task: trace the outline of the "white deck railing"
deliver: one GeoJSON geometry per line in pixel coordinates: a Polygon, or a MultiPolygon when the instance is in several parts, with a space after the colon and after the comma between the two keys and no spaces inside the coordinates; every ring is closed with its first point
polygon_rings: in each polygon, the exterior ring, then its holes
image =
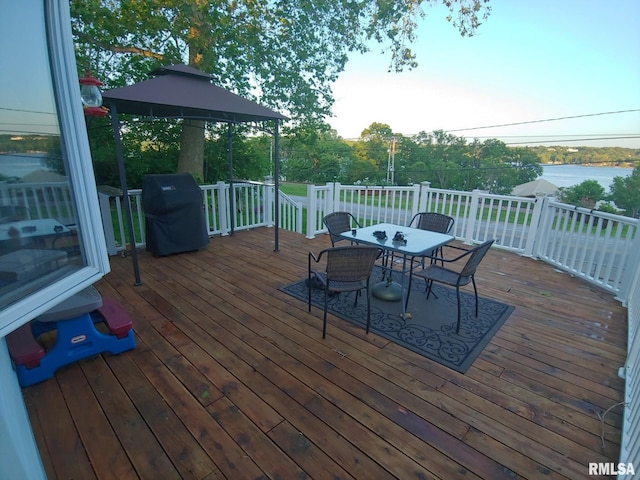
{"type": "MultiPolygon", "coordinates": [[[[406,187],[369,187],[329,183],[322,186],[308,185],[305,228],[303,228],[303,205],[279,192],[279,222],[282,228],[306,234],[309,238],[326,231],[322,219],[328,213],[339,210],[350,211],[364,226],[382,222],[407,225],[415,213],[422,211],[435,211],[452,216],[455,220],[453,234],[468,245],[495,238],[497,247],[540,259],[612,292],[625,303],[630,293],[633,275],[638,268],[638,219],[573,207],[547,197],[527,198],[489,194],[481,191],[465,192],[430,188],[428,183],[406,187]]],[[[214,185],[202,186],[206,222],[209,235],[225,235],[232,231],[274,225],[275,194],[273,185],[250,182],[233,183],[233,203],[229,184],[219,182],[214,185]],[[234,205],[233,226],[231,226],[230,206],[234,205]]],[[[0,186],[0,205],[23,206],[32,218],[55,218],[67,225],[75,224],[74,211],[67,182],[28,184],[4,184],[0,186]]],[[[109,254],[115,254],[125,249],[128,244],[120,196],[99,195],[109,254]]],[[[145,245],[145,222],[140,190],[130,190],[130,196],[136,246],[145,245]]]]}
{"type": "Polygon", "coordinates": [[[68,183],[64,182],[41,182],[37,183],[0,183],[0,206],[21,207],[29,218],[54,218],[64,225],[76,225],[75,209],[68,183]]]}
{"type": "Polygon", "coordinates": [[[344,186],[338,183],[330,183],[324,186],[308,186],[307,234],[309,238],[326,231],[321,219],[328,213],[339,210],[351,212],[363,225],[383,222],[407,225],[415,213],[422,211],[434,211],[452,216],[455,220],[453,234],[467,244],[479,243],[494,237],[497,247],[546,261],[561,269],[617,294],[626,290],[628,274],[637,263],[628,263],[639,228],[637,219],[574,207],[547,197],[528,198],[490,194],[482,191],[464,192],[430,188],[428,184],[409,187],[376,187],[344,186]]]}
{"type": "MultiPolygon", "coordinates": [[[[232,231],[244,230],[264,226],[272,227],[275,222],[274,185],[251,182],[233,182],[234,200],[234,217],[233,230],[231,224],[230,184],[219,182],[214,185],[204,185],[200,187],[203,193],[203,203],[207,230],[210,236],[228,234],[232,231]]],[[[123,210],[122,196],[102,193],[99,196],[106,238],[108,253],[112,255],[125,251],[129,241],[123,210]]],[[[303,227],[302,205],[280,191],[279,200],[279,221],[281,228],[302,233],[303,227]]],[[[146,242],[144,211],[142,200],[142,189],[131,189],[129,193],[134,229],[135,244],[139,248],[144,246],[146,242]]]]}
{"type": "Polygon", "coordinates": [[[640,238],[636,238],[630,257],[630,264],[635,265],[635,269],[628,269],[629,278],[622,283],[628,288],[625,292],[621,292],[624,299],[628,314],[628,331],[627,358],[625,364],[620,373],[625,380],[624,410],[620,457],[620,462],[633,465],[637,475],[618,476],[630,480],[636,478],[640,468],[640,267],[640,238]]]}

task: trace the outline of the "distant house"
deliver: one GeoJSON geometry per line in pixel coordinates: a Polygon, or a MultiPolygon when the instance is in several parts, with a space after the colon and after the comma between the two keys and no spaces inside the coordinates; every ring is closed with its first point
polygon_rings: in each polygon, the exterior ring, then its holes
{"type": "Polygon", "coordinates": [[[69,181],[67,177],[48,170],[39,169],[32,172],[28,174],[23,176],[21,180],[22,183],[39,183],[60,182],[64,182],[69,181]]]}
{"type": "Polygon", "coordinates": [[[515,196],[526,197],[547,196],[554,196],[558,193],[559,189],[557,186],[546,180],[542,179],[539,179],[516,186],[512,191],[511,194],[515,196]]]}

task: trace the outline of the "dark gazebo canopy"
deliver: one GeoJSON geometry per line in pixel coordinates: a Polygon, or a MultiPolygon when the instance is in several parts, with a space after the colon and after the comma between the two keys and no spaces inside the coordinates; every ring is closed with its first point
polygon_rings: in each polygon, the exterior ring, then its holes
{"type": "Polygon", "coordinates": [[[110,90],[103,93],[103,99],[110,105],[116,105],[118,112],[148,117],[195,118],[208,121],[233,123],[254,122],[270,120],[287,120],[285,116],[212,84],[212,76],[190,66],[181,64],[161,67],[151,72],[154,78],[125,87],[110,90]]]}
{"type": "MultiPolygon", "coordinates": [[[[129,86],[108,90],[103,93],[103,101],[110,111],[124,203],[130,239],[136,284],[141,284],[135,245],[121,141],[121,130],[118,115],[120,113],[152,118],[182,118],[227,123],[229,127],[229,169],[231,178],[233,157],[231,147],[231,125],[241,123],[274,121],[273,133],[275,138],[274,175],[276,192],[279,188],[279,156],[278,152],[279,122],[288,118],[281,114],[212,84],[212,76],[192,67],[182,64],[158,68],[150,73],[155,77],[129,86]]],[[[275,250],[278,250],[279,211],[278,198],[276,194],[274,218],[275,226],[275,250]]],[[[232,204],[231,213],[231,223],[234,224],[234,209],[232,204]]]]}

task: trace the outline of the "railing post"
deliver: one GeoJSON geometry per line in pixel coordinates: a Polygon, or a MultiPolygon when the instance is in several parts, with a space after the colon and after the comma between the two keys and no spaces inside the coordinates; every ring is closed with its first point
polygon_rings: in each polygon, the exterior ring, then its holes
{"type": "Polygon", "coordinates": [[[316,223],[317,207],[317,201],[315,189],[315,185],[311,184],[307,184],[307,213],[306,234],[306,238],[310,239],[315,238],[316,223]]]}
{"type": "MultiPolygon", "coordinates": [[[[265,183],[261,185],[263,192],[262,199],[263,197],[264,204],[262,207],[264,216],[263,220],[267,226],[272,227],[274,226],[273,213],[275,206],[275,195],[280,195],[280,192],[275,192],[275,185],[265,183]]],[[[281,222],[282,224],[282,216],[280,216],[281,222]]]]}
{"type": "Polygon", "coordinates": [[[331,213],[342,210],[340,199],[341,195],[341,186],[340,182],[334,182],[326,184],[330,187],[330,192],[331,204],[328,210],[325,214],[331,213]]]}
{"type": "Polygon", "coordinates": [[[465,232],[464,235],[463,242],[467,244],[473,244],[473,234],[477,221],[477,219],[479,208],[481,190],[476,189],[472,191],[471,203],[469,211],[467,215],[465,232]]]}
{"type": "Polygon", "coordinates": [[[303,230],[303,211],[302,204],[300,203],[295,204],[297,205],[295,209],[296,216],[295,220],[296,224],[296,230],[295,228],[296,233],[300,233],[300,234],[304,233],[303,230]]]}
{"type": "Polygon", "coordinates": [[[99,205],[107,249],[108,255],[116,255],[118,251],[116,244],[111,214],[110,195],[99,192],[98,195],[99,205]]]}
{"type": "Polygon", "coordinates": [[[532,258],[541,258],[553,227],[555,213],[555,209],[550,207],[550,202],[556,199],[552,197],[544,197],[540,209],[540,218],[537,227],[537,232],[531,254],[532,258]]]}
{"type": "Polygon", "coordinates": [[[226,215],[230,207],[229,205],[227,193],[230,189],[228,189],[226,184],[222,181],[218,181],[216,185],[218,190],[218,212],[217,212],[220,224],[220,229],[221,235],[228,235],[229,229],[229,217],[226,215]]]}
{"type": "Polygon", "coordinates": [[[638,270],[640,266],[640,233],[640,220],[638,220],[638,225],[635,238],[626,263],[627,263],[628,268],[626,268],[620,282],[620,286],[616,298],[625,306],[627,306],[631,293],[634,289],[635,283],[639,281],[638,270]]]}
{"type": "MultiPolygon", "coordinates": [[[[410,214],[409,221],[414,217],[416,213],[424,211],[422,208],[421,200],[423,188],[423,183],[418,184],[414,184],[411,188],[413,197],[411,203],[411,209],[410,214]]],[[[426,182],[427,184],[430,182],[426,182]]]]}
{"type": "Polygon", "coordinates": [[[532,257],[534,256],[534,250],[537,244],[541,241],[543,220],[544,220],[543,216],[545,211],[546,201],[546,197],[542,194],[536,194],[536,197],[532,214],[530,229],[526,241],[523,256],[532,257]]]}
{"type": "Polygon", "coordinates": [[[424,181],[419,184],[419,193],[417,205],[417,211],[412,212],[412,216],[419,212],[423,212],[428,211],[428,201],[430,193],[430,186],[431,182],[427,181],[424,181]]]}

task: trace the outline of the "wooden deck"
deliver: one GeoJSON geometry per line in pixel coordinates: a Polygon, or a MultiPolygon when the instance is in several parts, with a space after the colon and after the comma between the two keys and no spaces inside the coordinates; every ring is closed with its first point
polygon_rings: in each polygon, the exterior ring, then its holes
{"type": "Polygon", "coordinates": [[[330,246],[327,235],[311,240],[283,230],[280,234],[280,252],[273,252],[273,229],[264,228],[213,239],[205,251],[155,258],[142,251],[139,256],[143,285],[134,288],[131,258],[112,257],[112,271],[96,285],[101,293],[121,301],[133,316],[137,349],[115,356],[101,355],[58,370],[54,378],[22,390],[49,479],[183,479],[381,479],[530,478],[571,479],[588,478],[589,462],[617,462],[619,453],[623,384],[616,371],[624,363],[626,347],[626,311],[608,294],[544,263],[495,249],[485,259],[478,274],[479,293],[513,305],[517,308],[465,375],[455,372],[332,316],[325,341],[321,337],[321,312],[279,291],[278,287],[306,275],[307,252],[330,246]],[[598,415],[613,406],[602,422],[598,415]]]}

